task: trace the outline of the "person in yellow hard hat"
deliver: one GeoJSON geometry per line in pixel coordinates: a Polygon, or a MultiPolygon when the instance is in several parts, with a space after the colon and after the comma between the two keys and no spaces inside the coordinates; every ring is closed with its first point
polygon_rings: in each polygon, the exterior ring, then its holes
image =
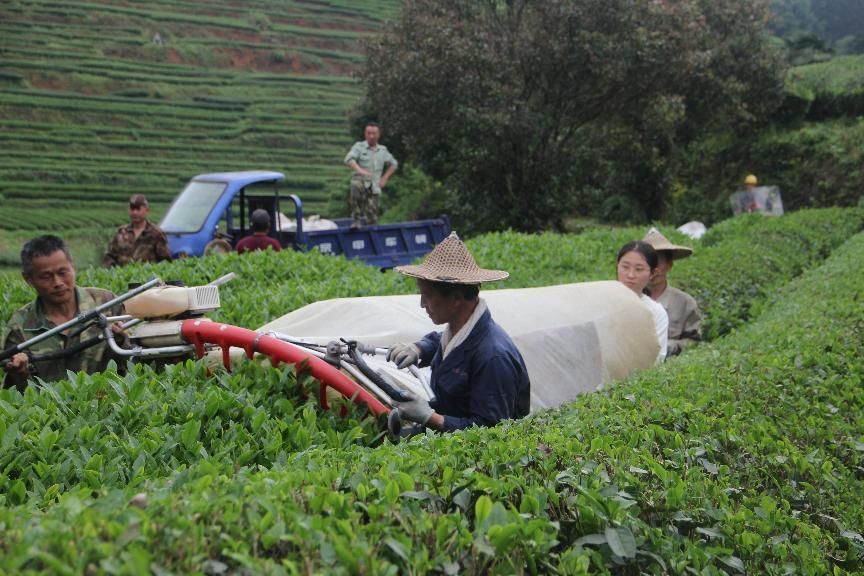
{"type": "Polygon", "coordinates": [[[744,208],[744,212],[752,212],[758,210],[758,204],[756,200],[755,190],[758,184],[758,179],[754,174],[750,174],[745,178],[744,182],[746,189],[746,196],[744,208]]]}

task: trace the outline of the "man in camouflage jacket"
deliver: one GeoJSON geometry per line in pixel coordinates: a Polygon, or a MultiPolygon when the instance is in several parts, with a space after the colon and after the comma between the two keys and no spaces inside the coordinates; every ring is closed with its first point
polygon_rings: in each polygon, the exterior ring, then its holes
{"type": "MultiPolygon", "coordinates": [[[[83,288],[75,286],[75,272],[69,252],[63,241],[55,236],[42,236],[27,242],[21,251],[22,273],[26,282],[38,292],[36,299],[15,312],[5,327],[3,341],[3,350],[19,344],[70,320],[81,314],[115,298],[112,292],[97,288],[83,288]]],[[[4,366],[6,373],[4,387],[17,387],[20,391],[26,387],[28,379],[36,377],[46,381],[65,379],[68,371],[93,373],[104,370],[111,359],[115,359],[121,369],[126,364],[112,352],[103,341],[65,357],[39,361],[39,355],[73,348],[99,334],[101,329],[94,324],[82,331],[74,326],[63,333],[55,335],[32,346],[25,352],[19,352],[4,366]]],[[[119,304],[104,315],[115,316],[124,314],[123,304],[119,304]]],[[[125,336],[115,328],[115,335],[119,344],[125,342],[125,336]]]]}
{"type": "Polygon", "coordinates": [[[156,262],[172,259],[164,232],[148,220],[149,210],[149,204],[145,196],[141,194],[134,194],[129,201],[129,210],[130,224],[120,226],[110,243],[108,250],[103,258],[103,265],[107,267],[126,265],[131,262],[156,262]]]}

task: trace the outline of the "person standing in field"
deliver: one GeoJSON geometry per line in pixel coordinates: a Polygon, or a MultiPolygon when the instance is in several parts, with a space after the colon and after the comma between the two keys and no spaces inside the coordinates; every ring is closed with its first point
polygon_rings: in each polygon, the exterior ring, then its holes
{"type": "Polygon", "coordinates": [[[266,250],[268,247],[277,252],[281,250],[281,244],[276,240],[268,235],[271,225],[270,216],[266,210],[262,209],[257,209],[253,211],[250,219],[253,235],[242,238],[236,245],[236,251],[241,254],[248,252],[262,250],[266,250]]]}
{"type": "Polygon", "coordinates": [[[145,196],[141,194],[135,194],[130,197],[128,211],[130,223],[126,225],[121,225],[110,243],[107,251],[103,258],[104,267],[121,266],[134,262],[157,262],[171,259],[166,236],[162,230],[148,220],[149,212],[149,204],[145,196]]]}
{"type": "MultiPolygon", "coordinates": [[[[105,289],[77,287],[75,270],[70,253],[62,239],[50,234],[27,241],[21,252],[22,277],[36,292],[36,299],[15,312],[5,327],[3,338],[4,350],[29,340],[115,298],[114,294],[105,289]]],[[[3,367],[6,372],[4,387],[15,387],[23,391],[29,379],[37,377],[45,381],[61,380],[67,378],[67,370],[91,373],[105,370],[109,361],[114,358],[121,369],[125,367],[124,359],[116,357],[104,340],[93,345],[76,351],[77,346],[99,335],[101,331],[99,326],[92,324],[84,330],[74,327],[35,344],[26,351],[15,354],[3,367]],[[68,355],[39,359],[39,355],[61,353],[70,350],[68,355]]],[[[124,306],[118,303],[105,316],[119,316],[124,314],[124,306]]],[[[125,342],[125,335],[116,324],[113,328],[118,345],[125,342]]]]}
{"type": "Polygon", "coordinates": [[[346,156],[344,162],[352,171],[350,186],[349,203],[353,222],[352,227],[359,227],[363,218],[368,226],[377,223],[382,190],[398,167],[398,163],[385,146],[379,144],[381,132],[380,124],[369,122],[365,125],[364,136],[365,140],[356,142],[346,156]]]}
{"type": "Polygon", "coordinates": [[[673,265],[674,260],[682,259],[690,256],[693,252],[690,247],[674,245],[655,228],[651,228],[643,239],[653,247],[658,255],[658,265],[648,284],[652,299],[663,306],[667,313],[669,322],[667,356],[677,355],[693,344],[702,340],[701,327],[701,313],[697,302],[693,297],[679,289],[669,286],[667,276],[673,265]]]}
{"type": "Polygon", "coordinates": [[[759,209],[756,193],[756,189],[758,184],[758,179],[754,174],[750,174],[744,179],[745,189],[745,200],[744,211],[748,213],[756,211],[759,209]]]}

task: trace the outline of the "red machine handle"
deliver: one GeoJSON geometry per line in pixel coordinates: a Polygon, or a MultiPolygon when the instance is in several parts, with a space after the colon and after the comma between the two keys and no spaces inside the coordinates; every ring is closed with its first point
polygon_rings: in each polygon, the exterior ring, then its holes
{"type": "Polygon", "coordinates": [[[296,365],[305,361],[311,375],[322,384],[320,396],[321,404],[325,409],[329,408],[326,398],[326,387],[332,388],[345,397],[353,400],[354,404],[366,404],[376,416],[389,413],[390,409],[371,393],[330,364],[309,353],[302,348],[268,335],[258,333],[248,329],[204,320],[190,319],[182,321],[181,334],[184,339],[195,346],[198,358],[203,356],[205,342],[221,346],[224,366],[230,370],[230,347],[242,348],[250,359],[256,351],[272,358],[275,367],[283,362],[296,365]]]}

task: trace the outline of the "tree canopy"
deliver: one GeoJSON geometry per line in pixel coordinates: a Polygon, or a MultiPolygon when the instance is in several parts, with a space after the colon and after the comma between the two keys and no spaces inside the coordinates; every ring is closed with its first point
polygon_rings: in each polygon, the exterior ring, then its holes
{"type": "Polygon", "coordinates": [[[743,3],[732,0],[545,0],[405,0],[399,22],[368,44],[367,65],[362,77],[367,93],[360,112],[384,122],[386,143],[442,183],[454,195],[454,214],[476,231],[504,227],[532,231],[555,223],[564,213],[593,210],[618,197],[635,218],[659,217],[671,184],[677,148],[706,130],[724,129],[759,120],[776,102],[782,83],[778,60],[763,32],[768,17],[767,0],[743,3]]]}
{"type": "Polygon", "coordinates": [[[836,41],[844,37],[864,34],[864,3],[860,0],[772,0],[771,5],[772,15],[771,28],[782,36],[805,33],[812,33],[832,41],[836,41]]]}

